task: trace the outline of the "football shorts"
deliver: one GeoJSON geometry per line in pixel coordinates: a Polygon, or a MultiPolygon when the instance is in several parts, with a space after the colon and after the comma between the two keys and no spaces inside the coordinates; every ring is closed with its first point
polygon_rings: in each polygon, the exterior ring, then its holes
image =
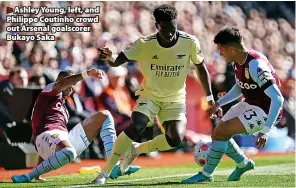
{"type": "Polygon", "coordinates": [[[265,125],[265,123],[267,119],[267,115],[261,108],[257,106],[251,105],[243,101],[242,101],[231,107],[229,111],[222,117],[221,121],[226,121],[233,118],[238,117],[245,128],[248,134],[253,134],[261,130],[265,125]]]}
{"type": "MultiPolygon", "coordinates": [[[[151,122],[155,122],[154,121],[155,116],[158,116],[158,119],[161,124],[166,121],[173,120],[180,120],[186,122],[187,122],[186,113],[186,106],[185,101],[171,102],[162,102],[151,100],[150,98],[146,97],[140,96],[133,110],[144,114],[148,117],[151,122]]],[[[150,124],[148,126],[152,125],[154,124],[150,124]]]]}

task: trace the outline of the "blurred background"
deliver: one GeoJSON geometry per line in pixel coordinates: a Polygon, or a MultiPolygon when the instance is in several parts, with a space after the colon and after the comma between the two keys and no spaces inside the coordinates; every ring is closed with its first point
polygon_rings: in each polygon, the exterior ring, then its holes
{"type": "MultiPolygon", "coordinates": [[[[89,78],[76,84],[75,93],[65,101],[70,114],[70,119],[68,125],[69,130],[78,123],[96,111],[104,109],[108,109],[114,117],[118,134],[129,125],[131,112],[137,98],[134,94],[141,82],[142,77],[136,62],[131,61],[118,68],[111,68],[106,64],[98,59],[98,48],[104,45],[110,48],[115,56],[142,35],[148,35],[156,32],[152,12],[156,6],[166,3],[172,4],[178,9],[178,29],[196,36],[200,41],[204,53],[206,65],[210,73],[213,92],[216,99],[224,95],[235,83],[232,67],[227,65],[220,56],[213,42],[214,35],[222,28],[227,25],[239,28],[244,37],[245,44],[248,48],[252,48],[266,55],[278,74],[282,84],[281,90],[285,98],[284,106],[285,112],[282,121],[272,129],[267,146],[261,151],[270,152],[284,152],[295,151],[295,2],[221,2],[217,1],[211,2],[98,2],[81,1],[71,2],[37,1],[29,2],[24,1],[20,2],[0,2],[0,105],[0,167],[12,168],[10,153],[18,153],[26,158],[30,154],[35,152],[31,136],[30,118],[35,99],[44,86],[54,81],[60,70],[71,70],[78,73],[95,67],[105,71],[107,76],[102,80],[96,80],[89,78]],[[55,33],[56,41],[47,42],[31,41],[27,43],[20,41],[6,41],[6,28],[9,24],[5,23],[6,15],[6,7],[14,7],[17,6],[34,6],[62,7],[73,6],[91,7],[100,6],[100,23],[70,23],[70,25],[83,26],[92,26],[92,31],[88,33],[55,33]]],[[[172,152],[191,152],[195,144],[201,139],[209,139],[212,131],[220,119],[210,120],[205,115],[207,104],[203,91],[192,66],[188,74],[187,83],[187,115],[188,121],[186,134],[184,142],[172,152]]],[[[92,144],[88,150],[81,154],[80,158],[93,158],[104,159],[105,155],[99,136],[92,144]]],[[[258,151],[254,146],[251,136],[238,136],[234,138],[247,154],[256,154],[258,151]]],[[[162,127],[155,118],[155,126],[146,129],[139,142],[149,140],[161,133],[162,127]]],[[[224,113],[236,102],[223,107],[224,113]]],[[[160,153],[149,153],[148,157],[157,157],[160,153]]],[[[49,25],[59,25],[54,22],[49,25]]]]}

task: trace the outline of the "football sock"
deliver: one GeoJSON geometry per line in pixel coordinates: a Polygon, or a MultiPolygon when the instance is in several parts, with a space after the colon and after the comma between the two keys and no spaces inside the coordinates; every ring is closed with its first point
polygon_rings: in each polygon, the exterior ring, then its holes
{"type": "Polygon", "coordinates": [[[248,158],[246,156],[236,143],[232,137],[228,142],[228,148],[225,153],[228,157],[232,158],[237,164],[238,167],[241,168],[245,167],[246,166],[248,162],[248,158]]]}
{"type": "Polygon", "coordinates": [[[209,177],[213,175],[213,173],[220,161],[227,148],[228,144],[228,141],[220,141],[214,140],[213,139],[212,144],[208,152],[207,157],[206,163],[204,167],[202,172],[203,174],[204,175],[209,177]]]}
{"type": "Polygon", "coordinates": [[[33,179],[43,174],[59,168],[69,163],[75,159],[77,154],[75,149],[71,147],[66,147],[61,150],[53,154],[46,160],[45,160],[29,173],[28,176],[32,179],[33,179]]]}
{"type": "Polygon", "coordinates": [[[109,175],[114,166],[116,165],[122,155],[125,154],[125,153],[131,145],[132,141],[124,132],[122,132],[115,141],[114,146],[108,159],[107,158],[107,162],[103,170],[104,173],[108,175],[109,175]]]}
{"type": "Polygon", "coordinates": [[[166,138],[165,134],[160,134],[162,135],[157,136],[153,139],[146,142],[142,143],[136,148],[136,152],[137,154],[153,152],[154,151],[166,151],[172,149],[172,148],[168,143],[166,139],[166,138]]]}
{"type": "Polygon", "coordinates": [[[111,152],[115,142],[117,136],[116,135],[115,125],[114,120],[111,114],[109,113],[108,117],[106,119],[103,124],[100,132],[100,136],[103,142],[103,143],[107,158],[110,156],[111,152]]]}

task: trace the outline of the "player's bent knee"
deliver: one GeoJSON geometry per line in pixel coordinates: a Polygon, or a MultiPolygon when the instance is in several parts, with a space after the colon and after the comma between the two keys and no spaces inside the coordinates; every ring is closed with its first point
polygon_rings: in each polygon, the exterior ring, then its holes
{"type": "Polygon", "coordinates": [[[93,115],[90,120],[92,121],[90,122],[97,126],[101,126],[103,122],[109,118],[111,120],[109,121],[114,121],[112,116],[111,113],[107,110],[104,110],[100,111],[93,115]]]}
{"type": "Polygon", "coordinates": [[[131,123],[124,131],[127,136],[132,140],[134,141],[138,139],[146,127],[146,125],[137,124],[131,123]]]}
{"type": "Polygon", "coordinates": [[[173,137],[171,137],[166,134],[165,137],[166,135],[166,139],[169,145],[169,146],[174,147],[178,146],[183,140],[184,138],[185,137],[181,135],[177,135],[173,137]]]}
{"type": "Polygon", "coordinates": [[[107,119],[110,115],[111,117],[111,113],[107,110],[104,110],[97,112],[96,115],[98,119],[103,120],[107,119]]]}
{"type": "Polygon", "coordinates": [[[213,132],[211,136],[212,138],[212,140],[217,140],[221,141],[228,140],[232,137],[231,132],[227,131],[225,128],[225,122],[221,123],[223,124],[218,124],[220,125],[216,127],[213,132]]]}
{"type": "Polygon", "coordinates": [[[147,116],[139,112],[133,112],[132,117],[132,122],[126,130],[124,131],[127,136],[131,139],[135,141],[136,140],[140,137],[140,135],[145,129],[150,120],[149,119],[147,116]]]}

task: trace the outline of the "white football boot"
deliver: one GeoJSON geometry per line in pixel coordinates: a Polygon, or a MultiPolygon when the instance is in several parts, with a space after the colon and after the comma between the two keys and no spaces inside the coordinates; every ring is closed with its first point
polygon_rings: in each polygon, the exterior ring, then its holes
{"type": "Polygon", "coordinates": [[[92,181],[92,184],[103,185],[105,184],[107,179],[108,179],[108,175],[104,174],[106,173],[101,172],[98,176],[97,178],[92,181]]]}

